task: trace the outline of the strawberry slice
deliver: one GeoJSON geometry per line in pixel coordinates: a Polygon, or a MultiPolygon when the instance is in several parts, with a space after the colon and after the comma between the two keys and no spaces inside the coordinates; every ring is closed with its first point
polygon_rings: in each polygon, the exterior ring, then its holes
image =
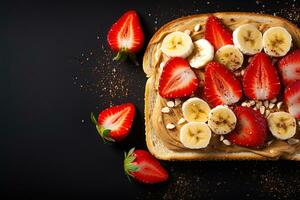
{"type": "Polygon", "coordinates": [[[141,27],[140,21],[136,11],[132,10],[128,11],[119,18],[118,21],[113,24],[108,33],[107,38],[108,43],[110,47],[113,51],[118,53],[114,60],[125,60],[129,55],[129,58],[134,60],[135,62],[135,56],[134,54],[140,50],[142,48],[144,40],[144,35],[143,31],[141,27]]]}
{"type": "Polygon", "coordinates": [[[191,68],[189,64],[185,59],[177,57],[173,57],[175,58],[170,58],[165,65],[161,74],[159,81],[159,86],[158,88],[160,96],[167,98],[173,98],[184,97],[189,96],[195,92],[198,87],[199,83],[198,79],[196,75],[191,68]]]}
{"type": "Polygon", "coordinates": [[[280,90],[280,81],[276,69],[272,64],[271,59],[264,53],[259,53],[255,55],[246,69],[243,78],[243,84],[244,92],[247,97],[251,99],[264,100],[268,99],[269,100],[277,96],[280,90]]]}
{"type": "Polygon", "coordinates": [[[166,170],[160,165],[159,161],[154,158],[149,152],[142,150],[135,150],[133,147],[128,153],[127,155],[125,151],[124,167],[124,171],[128,177],[132,177],[136,180],[142,183],[146,183],[151,184],[166,181],[168,178],[168,174],[166,170]]]}
{"type": "Polygon", "coordinates": [[[265,142],[267,134],[267,122],[265,118],[260,112],[256,111],[249,107],[237,106],[234,110],[234,112],[237,118],[237,123],[236,127],[232,132],[227,135],[226,134],[226,138],[234,144],[247,147],[257,147],[263,145],[265,142]]]}
{"type": "Polygon", "coordinates": [[[106,141],[111,141],[113,142],[123,140],[128,134],[131,128],[132,124],[135,114],[135,108],[133,104],[131,103],[127,103],[125,104],[117,105],[106,109],[101,112],[98,117],[98,122],[92,112],[91,114],[91,118],[92,122],[96,125],[96,128],[98,132],[105,142],[106,141]]]}
{"type": "Polygon", "coordinates": [[[239,100],[242,96],[242,90],[241,85],[238,79],[236,79],[232,72],[229,70],[223,65],[219,63],[215,62],[210,62],[210,63],[206,65],[205,77],[204,92],[205,96],[207,100],[213,107],[219,105],[230,105],[235,103],[239,101],[239,100]]]}
{"type": "Polygon", "coordinates": [[[279,61],[278,65],[281,73],[281,76],[285,85],[287,85],[298,80],[300,80],[300,49],[296,50],[287,55],[279,61]]]}
{"type": "Polygon", "coordinates": [[[295,118],[300,119],[300,80],[295,82],[287,86],[284,93],[285,102],[288,107],[288,109],[289,113],[293,115],[295,118]]]}
{"type": "Polygon", "coordinates": [[[207,19],[205,27],[205,31],[204,36],[206,40],[207,40],[214,46],[215,50],[216,50],[222,47],[223,46],[230,44],[233,44],[232,35],[232,31],[230,30],[226,27],[224,25],[217,17],[213,16],[209,16],[207,19]]]}

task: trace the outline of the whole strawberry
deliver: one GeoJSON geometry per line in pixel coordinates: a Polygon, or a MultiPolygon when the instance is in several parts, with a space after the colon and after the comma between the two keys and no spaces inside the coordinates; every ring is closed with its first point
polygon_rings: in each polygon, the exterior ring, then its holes
{"type": "Polygon", "coordinates": [[[95,117],[92,112],[91,115],[91,119],[92,121],[96,126],[97,131],[104,141],[108,141],[113,142],[123,140],[128,134],[131,128],[132,124],[135,114],[135,108],[133,104],[131,103],[127,103],[125,104],[117,105],[106,109],[99,113],[98,119],[97,121],[95,117]]]}
{"type": "Polygon", "coordinates": [[[113,59],[120,61],[124,60],[128,57],[136,63],[136,59],[135,54],[142,48],[144,41],[144,35],[137,12],[133,10],[130,10],[125,13],[113,24],[108,33],[107,39],[109,46],[113,51],[117,53],[116,57],[113,59]]]}
{"type": "Polygon", "coordinates": [[[168,174],[167,172],[153,156],[148,152],[144,150],[135,150],[133,147],[127,154],[125,151],[124,168],[125,172],[128,177],[130,176],[131,177],[140,182],[150,184],[162,182],[166,181],[168,178],[168,174]]]}

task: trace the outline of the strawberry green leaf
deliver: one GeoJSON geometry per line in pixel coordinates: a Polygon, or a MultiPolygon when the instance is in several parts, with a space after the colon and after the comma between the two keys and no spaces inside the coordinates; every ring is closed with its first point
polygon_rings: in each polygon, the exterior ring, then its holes
{"type": "Polygon", "coordinates": [[[102,132],[102,136],[105,138],[109,136],[110,130],[108,129],[104,129],[102,132]]]}
{"type": "Polygon", "coordinates": [[[93,124],[98,125],[98,123],[94,114],[92,113],[94,112],[91,112],[90,117],[93,124]]]}
{"type": "Polygon", "coordinates": [[[126,60],[126,59],[128,55],[127,51],[126,50],[122,50],[120,51],[119,51],[115,57],[112,59],[115,61],[121,61],[121,62],[125,60],[126,60]]]}

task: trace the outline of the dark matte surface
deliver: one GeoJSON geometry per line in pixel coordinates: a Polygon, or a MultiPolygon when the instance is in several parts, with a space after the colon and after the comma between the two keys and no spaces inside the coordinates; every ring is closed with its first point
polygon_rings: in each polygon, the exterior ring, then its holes
{"type": "MultiPolygon", "coordinates": [[[[147,1],[99,1],[93,2],[53,2],[0,2],[0,50],[1,112],[0,159],[1,163],[0,178],[0,196],[10,199],[17,197],[21,199],[54,199],[62,197],[80,199],[105,199],[109,196],[113,199],[117,198],[158,199],[223,199],[229,197],[239,197],[240,199],[273,198],[283,199],[296,197],[300,190],[300,166],[298,162],[283,161],[267,162],[250,161],[202,162],[162,162],[170,174],[170,179],[167,183],[150,186],[129,182],[122,171],[123,152],[134,146],[145,149],[143,110],[143,100],[144,86],[146,79],[141,67],[137,67],[129,63],[118,64],[111,61],[113,55],[107,50],[105,36],[110,25],[126,10],[135,9],[139,12],[148,41],[157,28],[169,21],[178,17],[191,14],[220,11],[251,11],[281,15],[299,24],[299,1],[208,1],[147,1]],[[132,101],[137,107],[137,116],[129,137],[121,144],[103,145],[89,119],[90,111],[97,112],[111,104],[132,101]],[[115,84],[123,87],[115,89],[115,84]],[[107,90],[102,89],[104,85],[108,86],[107,90]]],[[[143,56],[140,52],[139,59],[143,56]]]]}

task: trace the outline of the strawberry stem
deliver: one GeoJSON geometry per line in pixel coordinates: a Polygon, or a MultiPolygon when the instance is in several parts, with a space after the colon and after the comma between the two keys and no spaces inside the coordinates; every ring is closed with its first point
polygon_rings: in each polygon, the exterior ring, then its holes
{"type": "Polygon", "coordinates": [[[115,61],[120,61],[122,62],[126,60],[127,58],[128,56],[130,60],[137,66],[139,66],[139,64],[137,60],[137,58],[135,54],[130,52],[126,49],[122,49],[122,51],[121,49],[113,59],[115,61]]]}
{"type": "Polygon", "coordinates": [[[95,114],[94,116],[93,112],[91,112],[90,117],[92,122],[96,127],[96,129],[99,134],[103,140],[104,143],[112,142],[116,141],[110,137],[109,134],[111,130],[110,129],[106,129],[100,126],[97,120],[96,119],[95,114]]]}
{"type": "Polygon", "coordinates": [[[132,161],[133,163],[136,157],[133,154],[133,153],[135,149],[136,148],[132,148],[127,154],[125,151],[124,155],[125,159],[124,157],[124,170],[126,175],[129,179],[130,181],[130,176],[133,177],[132,172],[135,172],[139,170],[139,167],[132,163],[132,161]]]}

